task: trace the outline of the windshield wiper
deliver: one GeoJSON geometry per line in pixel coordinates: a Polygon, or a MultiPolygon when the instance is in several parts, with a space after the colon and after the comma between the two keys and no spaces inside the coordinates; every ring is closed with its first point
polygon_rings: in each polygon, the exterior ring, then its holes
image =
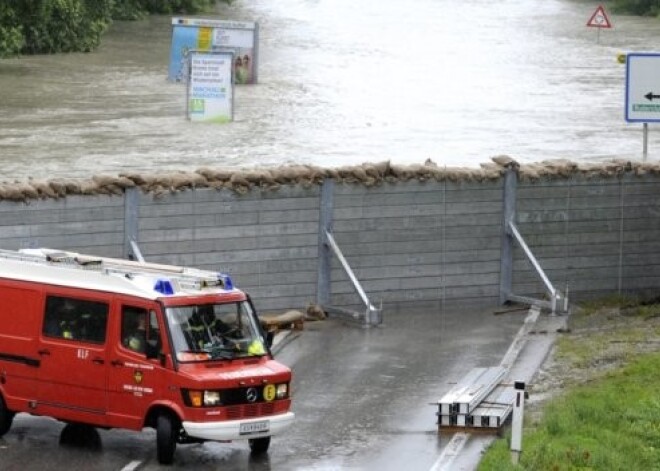
{"type": "Polygon", "coordinates": [[[207,352],[211,355],[211,359],[232,359],[236,357],[236,353],[239,353],[235,348],[219,345],[208,347],[207,352]]]}

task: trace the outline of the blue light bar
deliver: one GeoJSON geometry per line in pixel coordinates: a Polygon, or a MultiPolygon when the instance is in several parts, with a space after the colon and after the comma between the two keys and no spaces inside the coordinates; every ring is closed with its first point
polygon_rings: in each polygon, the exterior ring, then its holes
{"type": "Polygon", "coordinates": [[[174,295],[174,290],[172,284],[170,280],[165,278],[161,278],[156,281],[154,286],[154,290],[162,294],[167,295],[174,295]]]}
{"type": "Polygon", "coordinates": [[[222,283],[223,288],[226,290],[233,290],[234,286],[231,278],[228,274],[222,273],[218,273],[217,276],[218,276],[218,280],[222,283]]]}

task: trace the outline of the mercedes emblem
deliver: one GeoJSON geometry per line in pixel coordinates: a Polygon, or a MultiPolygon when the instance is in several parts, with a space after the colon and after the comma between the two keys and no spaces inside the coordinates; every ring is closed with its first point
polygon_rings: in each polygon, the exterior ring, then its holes
{"type": "Polygon", "coordinates": [[[256,402],[258,395],[256,388],[248,388],[246,392],[246,398],[248,402],[252,403],[256,402]]]}

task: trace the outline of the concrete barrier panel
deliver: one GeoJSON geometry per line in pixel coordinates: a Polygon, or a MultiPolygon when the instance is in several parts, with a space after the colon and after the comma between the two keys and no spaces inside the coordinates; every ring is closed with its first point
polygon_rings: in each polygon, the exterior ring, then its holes
{"type": "MultiPolygon", "coordinates": [[[[144,193],[133,188],[122,196],[98,195],[32,200],[25,202],[0,201],[0,248],[7,249],[43,246],[113,257],[126,256],[129,238],[135,240],[148,261],[195,266],[229,272],[238,286],[251,293],[260,310],[300,309],[317,300],[323,247],[319,243],[321,223],[329,224],[337,243],[373,303],[404,307],[410,303],[434,306],[497,304],[500,291],[504,195],[504,179],[482,181],[440,181],[430,178],[426,181],[410,180],[371,186],[334,182],[330,200],[325,201],[320,184],[282,185],[276,192],[255,187],[243,195],[227,189],[198,188],[177,192],[144,193]],[[328,220],[321,221],[322,208],[328,220]]],[[[578,175],[517,182],[515,193],[515,224],[553,284],[562,291],[568,283],[572,300],[615,293],[651,293],[660,283],[660,175],[635,175],[629,172],[610,177],[578,175]]],[[[521,249],[514,242],[511,291],[516,295],[543,297],[545,288],[521,249]]],[[[327,274],[332,305],[362,310],[360,300],[336,258],[332,257],[327,274]]]]}

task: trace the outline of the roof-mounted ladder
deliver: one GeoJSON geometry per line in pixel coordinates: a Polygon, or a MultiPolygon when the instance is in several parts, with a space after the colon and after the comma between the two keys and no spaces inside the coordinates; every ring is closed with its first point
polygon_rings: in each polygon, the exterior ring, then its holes
{"type": "Polygon", "coordinates": [[[74,269],[95,271],[110,275],[111,274],[121,275],[131,278],[137,276],[161,276],[177,282],[180,288],[187,289],[199,289],[217,286],[232,290],[233,285],[228,275],[215,272],[185,267],[127,260],[92,256],[71,252],[61,251],[50,249],[24,249],[19,251],[0,250],[0,258],[74,269]]]}

